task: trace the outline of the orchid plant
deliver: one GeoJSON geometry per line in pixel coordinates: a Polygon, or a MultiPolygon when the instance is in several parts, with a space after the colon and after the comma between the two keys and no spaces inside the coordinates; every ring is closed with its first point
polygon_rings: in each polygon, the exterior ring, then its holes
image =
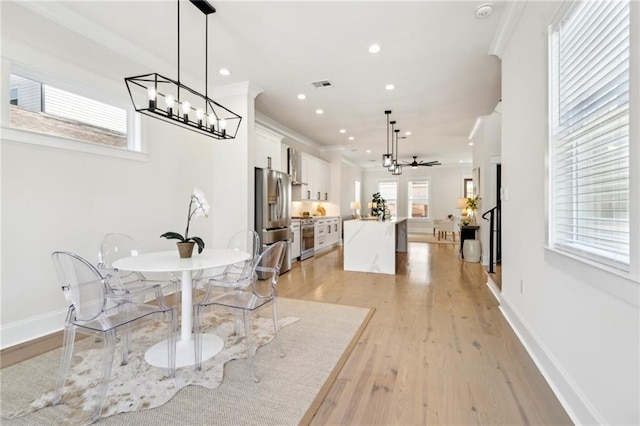
{"type": "Polygon", "coordinates": [[[190,223],[191,219],[202,216],[207,217],[210,210],[210,206],[205,197],[205,194],[200,189],[195,188],[191,196],[189,206],[186,230],[185,231],[184,236],[175,232],[167,232],[161,235],[160,238],[177,239],[184,243],[189,242],[195,242],[198,246],[198,253],[202,252],[205,246],[204,241],[199,237],[188,237],[190,223]]]}

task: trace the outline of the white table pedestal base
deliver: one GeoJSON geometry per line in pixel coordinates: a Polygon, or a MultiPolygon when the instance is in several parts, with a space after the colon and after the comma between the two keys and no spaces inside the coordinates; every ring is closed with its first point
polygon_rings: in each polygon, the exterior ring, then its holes
{"type": "MultiPolygon", "coordinates": [[[[176,368],[195,365],[195,344],[193,338],[188,340],[178,340],[176,347],[176,368]]],[[[145,361],[149,364],[157,367],[168,368],[167,340],[163,340],[150,348],[145,354],[145,361]]],[[[203,334],[202,339],[203,348],[202,361],[209,359],[216,355],[224,349],[224,341],[218,336],[211,334],[203,334]]]]}

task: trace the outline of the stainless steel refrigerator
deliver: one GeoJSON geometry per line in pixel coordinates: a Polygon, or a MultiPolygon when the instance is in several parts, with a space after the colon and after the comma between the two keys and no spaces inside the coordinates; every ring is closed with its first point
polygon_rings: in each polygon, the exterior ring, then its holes
{"type": "Polygon", "coordinates": [[[286,252],[281,268],[281,272],[289,271],[291,267],[290,251],[291,229],[291,184],[289,174],[270,169],[255,168],[255,229],[259,236],[262,250],[271,244],[281,241],[286,241],[286,252]]]}

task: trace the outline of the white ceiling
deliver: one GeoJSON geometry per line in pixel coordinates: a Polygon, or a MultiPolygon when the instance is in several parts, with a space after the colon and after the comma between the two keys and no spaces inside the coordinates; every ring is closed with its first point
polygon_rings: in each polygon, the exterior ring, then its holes
{"type": "MultiPolygon", "coordinates": [[[[475,8],[485,1],[356,1],[352,2],[332,1],[227,1],[213,3],[218,12],[209,17],[209,85],[214,86],[250,80],[263,90],[256,100],[256,110],[327,149],[343,149],[344,156],[364,167],[378,167],[386,145],[386,119],[384,111],[390,109],[401,133],[411,131],[412,135],[399,141],[400,160],[409,161],[414,154],[424,161],[438,160],[445,164],[471,163],[472,151],[468,138],[476,117],[491,113],[500,99],[500,61],[489,53],[506,2],[494,2],[493,15],[483,19],[475,17],[475,8]],[[334,87],[315,90],[311,82],[329,79],[334,87]],[[370,55],[367,50],[371,43],[380,44],[382,52],[370,55]],[[222,77],[216,71],[223,67],[230,69],[232,76],[222,77]],[[397,87],[392,92],[384,89],[389,82],[397,87]],[[308,95],[305,101],[296,99],[299,92],[308,95]],[[317,107],[325,111],[321,116],[315,113],[317,107]]],[[[142,66],[122,78],[154,71],[173,79],[177,77],[177,3],[173,1],[73,1],[30,3],[27,7],[123,54],[135,57],[142,66]]],[[[204,16],[188,2],[181,2],[181,70],[183,83],[203,92],[204,66],[204,16]]]]}

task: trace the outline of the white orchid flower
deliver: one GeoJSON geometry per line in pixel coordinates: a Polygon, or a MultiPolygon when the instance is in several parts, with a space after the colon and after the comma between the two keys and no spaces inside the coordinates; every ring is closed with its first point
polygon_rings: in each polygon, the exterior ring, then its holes
{"type": "Polygon", "coordinates": [[[203,217],[208,217],[208,214],[211,208],[209,204],[206,199],[204,192],[197,188],[195,188],[193,192],[192,197],[194,204],[193,208],[194,208],[192,215],[196,217],[205,216],[203,217]]]}
{"type": "Polygon", "coordinates": [[[187,224],[184,236],[175,232],[167,232],[161,235],[162,238],[172,239],[176,239],[182,242],[195,242],[198,246],[198,252],[201,253],[205,246],[204,241],[199,237],[189,237],[189,232],[190,222],[193,217],[198,217],[202,216],[207,217],[211,208],[206,199],[204,192],[196,187],[191,196],[189,204],[189,210],[187,218],[187,224]]]}

